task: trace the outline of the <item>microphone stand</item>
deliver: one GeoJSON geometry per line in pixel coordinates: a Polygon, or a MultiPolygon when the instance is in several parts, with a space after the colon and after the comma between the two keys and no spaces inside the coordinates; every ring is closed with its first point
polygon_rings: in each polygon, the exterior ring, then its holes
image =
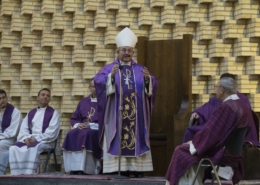
{"type": "Polygon", "coordinates": [[[122,81],[122,70],[123,66],[120,64],[119,63],[120,76],[119,74],[120,78],[119,76],[120,83],[119,100],[119,117],[118,134],[119,141],[118,144],[118,175],[116,176],[111,176],[117,179],[125,179],[130,177],[122,176],[121,175],[121,159],[122,147],[121,143],[122,137],[122,119],[123,115],[122,117],[123,109],[123,98],[122,81]]]}
{"type": "Polygon", "coordinates": [[[120,64],[119,63],[120,77],[120,90],[119,95],[120,93],[119,106],[119,119],[118,132],[119,136],[118,153],[118,176],[121,176],[121,160],[122,146],[121,142],[122,138],[122,122],[123,116],[122,118],[123,106],[123,98],[122,81],[122,70],[123,66],[120,64]]]}

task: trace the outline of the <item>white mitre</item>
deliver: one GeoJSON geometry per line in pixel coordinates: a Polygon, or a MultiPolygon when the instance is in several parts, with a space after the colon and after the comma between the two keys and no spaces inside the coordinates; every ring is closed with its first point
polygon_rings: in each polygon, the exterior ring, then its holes
{"type": "Polygon", "coordinates": [[[118,48],[120,47],[127,46],[132,47],[134,48],[137,42],[137,38],[135,34],[127,27],[125,28],[119,33],[118,34],[115,38],[116,43],[118,48]]]}

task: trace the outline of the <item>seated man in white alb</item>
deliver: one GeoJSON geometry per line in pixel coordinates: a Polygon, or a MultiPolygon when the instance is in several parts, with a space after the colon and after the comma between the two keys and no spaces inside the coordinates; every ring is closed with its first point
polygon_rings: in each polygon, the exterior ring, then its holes
{"type": "Polygon", "coordinates": [[[98,127],[97,104],[97,100],[93,77],[89,84],[89,89],[91,93],[88,97],[83,98],[79,103],[74,113],[73,113],[70,121],[73,129],[68,132],[65,139],[62,147],[64,160],[64,167],[66,173],[75,174],[98,174],[101,169],[101,164],[102,150],[99,145],[98,134],[98,127]]]}
{"type": "Polygon", "coordinates": [[[44,88],[39,91],[37,99],[38,103],[38,107],[31,110],[27,115],[23,121],[17,138],[18,142],[13,146],[10,147],[9,152],[9,160],[11,172],[11,175],[39,173],[39,166],[40,162],[39,155],[43,150],[54,147],[54,142],[58,136],[60,128],[60,122],[58,112],[49,106],[50,98],[51,94],[49,89],[44,88]]]}
{"type": "Polygon", "coordinates": [[[17,135],[19,131],[20,125],[22,121],[22,117],[20,111],[8,102],[8,98],[5,91],[2,89],[0,89],[0,175],[4,175],[8,164],[9,158],[9,147],[13,145],[16,141],[17,135]]]}

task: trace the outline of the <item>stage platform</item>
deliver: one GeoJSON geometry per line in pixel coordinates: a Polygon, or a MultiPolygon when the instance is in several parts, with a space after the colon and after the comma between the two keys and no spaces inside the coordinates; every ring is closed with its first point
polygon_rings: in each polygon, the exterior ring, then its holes
{"type": "Polygon", "coordinates": [[[162,177],[154,177],[132,178],[120,178],[119,179],[117,175],[71,175],[60,172],[55,172],[51,173],[46,173],[30,175],[20,175],[14,176],[8,175],[0,176],[0,185],[76,185],[74,184],[81,185],[122,185],[120,184],[129,185],[164,185],[166,180],[162,177]]]}
{"type": "MultiPolygon", "coordinates": [[[[81,185],[164,185],[165,181],[164,177],[154,177],[132,178],[128,178],[122,179],[115,175],[71,175],[60,172],[54,172],[52,173],[45,173],[30,175],[19,175],[15,176],[7,175],[0,176],[0,185],[76,185],[74,184],[81,185]]],[[[253,180],[241,181],[238,185],[260,185],[260,179],[258,180],[253,180]]],[[[227,185],[228,183],[222,183],[227,185]]]]}

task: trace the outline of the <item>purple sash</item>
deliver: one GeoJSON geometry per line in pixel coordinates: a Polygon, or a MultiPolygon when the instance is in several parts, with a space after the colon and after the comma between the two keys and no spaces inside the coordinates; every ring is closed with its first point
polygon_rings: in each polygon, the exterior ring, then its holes
{"type": "Polygon", "coordinates": [[[4,113],[1,128],[2,126],[2,134],[5,130],[5,129],[9,127],[11,123],[12,114],[14,109],[14,106],[8,103],[7,105],[4,113]]]}
{"type": "MultiPolygon", "coordinates": [[[[50,122],[50,121],[52,118],[54,111],[54,109],[52,107],[48,106],[45,111],[44,116],[42,128],[42,132],[43,134],[48,127],[50,122]]],[[[31,131],[32,125],[32,120],[34,117],[37,111],[37,108],[36,108],[32,110],[28,113],[28,126],[30,134],[32,134],[32,129],[31,131]]],[[[19,147],[25,146],[26,144],[22,142],[17,142],[13,145],[15,145],[19,147]]],[[[29,146],[27,146],[29,147],[27,148],[36,146],[39,142],[37,141],[35,142],[29,146]]]]}
{"type": "MultiPolygon", "coordinates": [[[[42,129],[42,133],[44,133],[46,129],[47,127],[48,129],[49,123],[53,115],[54,111],[55,110],[51,107],[49,105],[46,109],[44,116],[42,129]]],[[[32,110],[28,113],[28,126],[30,133],[31,135],[32,133],[32,129],[31,131],[32,125],[32,119],[34,118],[36,111],[37,113],[37,108],[36,108],[32,110]]]]}

